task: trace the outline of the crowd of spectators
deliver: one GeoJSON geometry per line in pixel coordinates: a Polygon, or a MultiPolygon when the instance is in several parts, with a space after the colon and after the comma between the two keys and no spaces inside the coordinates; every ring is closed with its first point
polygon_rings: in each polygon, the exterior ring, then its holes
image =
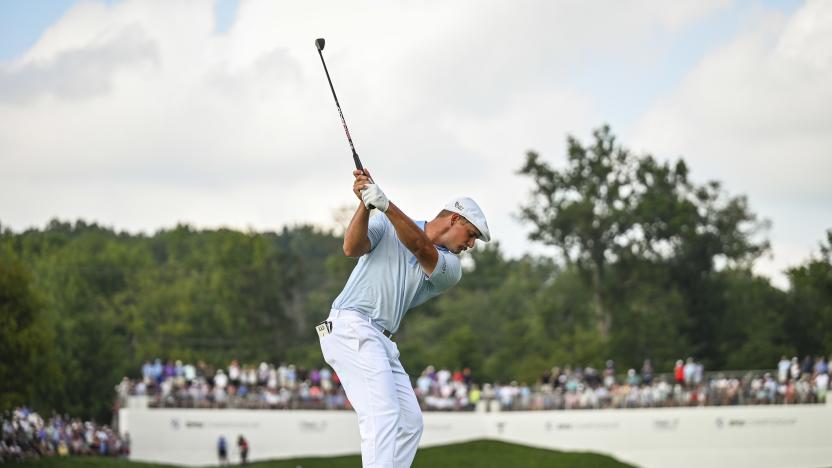
{"type": "Polygon", "coordinates": [[[129,454],[129,437],[122,438],[107,426],[59,415],[54,415],[46,420],[30,409],[23,407],[2,414],[2,439],[0,439],[0,463],[52,456],[66,456],[70,455],[124,457],[129,454]]]}
{"type": "Polygon", "coordinates": [[[122,403],[129,396],[148,395],[150,407],[282,409],[344,409],[350,407],[337,375],[327,367],[309,369],[299,368],[291,364],[281,364],[277,366],[263,362],[258,365],[243,365],[233,359],[226,369],[215,369],[203,362],[196,364],[184,364],[180,361],[169,361],[164,365],[158,358],[154,363],[146,362],[142,367],[142,378],[136,382],[126,377],[115,387],[122,403]]]}
{"type": "MultiPolygon", "coordinates": [[[[473,410],[495,411],[569,409],[632,408],[654,407],[824,403],[829,389],[829,366],[826,357],[807,358],[802,361],[783,357],[774,371],[706,372],[703,365],[692,358],[677,361],[672,372],[656,374],[649,358],[638,370],[631,368],[619,374],[612,360],[607,361],[604,368],[557,366],[545,371],[534,384],[511,382],[478,383],[474,378],[470,369],[452,370],[429,366],[421,372],[413,388],[423,409],[440,411],[473,410]]],[[[142,379],[136,381],[125,378],[116,388],[120,396],[147,395],[151,407],[299,409],[349,409],[349,403],[337,375],[327,367],[308,370],[285,364],[242,365],[235,359],[224,369],[214,369],[203,363],[193,365],[170,361],[166,364],[157,360],[142,367],[142,379]]]]}
{"type": "Polygon", "coordinates": [[[706,373],[703,365],[692,358],[677,361],[672,373],[656,375],[649,359],[644,361],[640,371],[630,367],[623,376],[617,373],[613,361],[607,361],[604,369],[557,367],[543,373],[534,385],[513,381],[507,384],[487,383],[481,386],[470,382],[470,373],[435,371],[429,366],[416,381],[416,392],[426,409],[439,410],[471,409],[479,407],[485,410],[529,410],[631,408],[686,406],[700,406],[825,403],[829,389],[829,366],[826,357],[805,358],[801,365],[796,357],[790,360],[782,357],[776,373],[769,371],[717,372],[706,373]]]}

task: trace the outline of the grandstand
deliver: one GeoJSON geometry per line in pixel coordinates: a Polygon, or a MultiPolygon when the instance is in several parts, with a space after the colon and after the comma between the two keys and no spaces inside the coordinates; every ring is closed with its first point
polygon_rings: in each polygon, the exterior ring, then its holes
{"type": "MultiPolygon", "coordinates": [[[[470,369],[455,370],[427,367],[416,380],[414,388],[426,413],[423,447],[483,439],[493,439],[551,449],[599,452],[642,467],[662,467],[672,457],[674,466],[820,466],[832,457],[832,443],[828,422],[832,416],[832,405],[826,397],[829,386],[827,359],[818,356],[809,367],[778,364],[772,370],[707,372],[692,359],[670,373],[635,372],[616,373],[610,364],[601,373],[591,368],[556,367],[543,371],[535,385],[479,383],[470,369]]],[[[119,429],[133,439],[131,459],[196,466],[215,462],[212,446],[218,438],[244,434],[254,448],[252,459],[263,459],[354,454],[360,444],[354,415],[345,397],[335,374],[327,368],[305,370],[289,364],[240,365],[235,359],[226,367],[215,370],[203,365],[147,363],[140,379],[126,379],[118,385],[119,429]]]]}
{"type": "MultiPolygon", "coordinates": [[[[708,371],[695,359],[679,360],[671,372],[655,373],[648,359],[639,371],[616,372],[612,359],[600,371],[590,367],[557,366],[543,370],[534,384],[479,382],[473,369],[425,368],[414,381],[414,390],[425,413],[425,430],[422,447],[489,439],[558,450],[599,452],[642,467],[667,466],[668,457],[674,457],[673,466],[729,465],[762,467],[791,466],[822,466],[832,455],[832,442],[828,422],[832,417],[832,399],[828,399],[829,367],[826,356],[781,359],[772,370],[708,371]]],[[[335,373],[328,367],[306,369],[288,363],[241,364],[236,358],[218,369],[206,364],[157,359],[143,365],[134,378],[125,377],[114,387],[116,416],[112,427],[57,414],[45,418],[28,408],[18,408],[3,416],[0,461],[19,461],[34,457],[61,455],[120,457],[141,461],[195,466],[216,463],[215,445],[220,438],[233,442],[237,437],[254,447],[252,460],[355,454],[359,443],[355,415],[335,373]]]]}

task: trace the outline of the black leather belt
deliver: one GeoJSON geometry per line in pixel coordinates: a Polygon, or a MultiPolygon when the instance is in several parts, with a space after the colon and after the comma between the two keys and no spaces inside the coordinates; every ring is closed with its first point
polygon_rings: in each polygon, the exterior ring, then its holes
{"type": "MultiPolygon", "coordinates": [[[[341,309],[339,310],[332,310],[329,318],[336,318],[344,316],[353,316],[359,318],[368,322],[386,337],[392,340],[393,333],[374,321],[365,314],[355,311],[347,309],[341,309]]],[[[323,321],[316,325],[316,330],[318,326],[325,325],[327,330],[331,333],[333,326],[332,322],[330,319],[323,321]]]]}

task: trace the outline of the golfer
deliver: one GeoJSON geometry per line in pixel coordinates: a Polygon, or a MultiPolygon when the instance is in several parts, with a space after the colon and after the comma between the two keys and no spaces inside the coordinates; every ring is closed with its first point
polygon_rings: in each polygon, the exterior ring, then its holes
{"type": "Polygon", "coordinates": [[[396,206],[369,177],[369,172],[355,170],[353,192],[361,201],[345,233],[343,248],[345,255],[360,258],[340,295],[335,299],[328,319],[317,326],[324,359],[337,373],[351,403],[358,415],[363,466],[376,468],[409,467],[414,459],[423,428],[422,415],[408,375],[400,362],[397,345],[391,339],[408,310],[421,304],[457,283],[461,277],[460,261],[456,254],[473,247],[477,239],[490,241],[488,225],[480,207],[470,198],[454,198],[432,221],[413,221],[396,206]],[[384,214],[370,218],[371,206],[384,214]]]}

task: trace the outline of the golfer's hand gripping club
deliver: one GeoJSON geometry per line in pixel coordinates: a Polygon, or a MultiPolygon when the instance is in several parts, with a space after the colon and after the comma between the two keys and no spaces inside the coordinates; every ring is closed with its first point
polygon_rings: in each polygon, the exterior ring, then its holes
{"type": "Polygon", "coordinates": [[[389,206],[389,200],[377,184],[369,184],[362,192],[362,199],[366,207],[369,209],[375,208],[382,212],[386,212],[389,206]]]}
{"type": "Polygon", "coordinates": [[[385,213],[389,206],[389,200],[377,184],[373,182],[367,170],[354,170],[353,173],[355,179],[353,187],[353,193],[360,199],[367,209],[371,209],[376,208],[385,213]]]}

